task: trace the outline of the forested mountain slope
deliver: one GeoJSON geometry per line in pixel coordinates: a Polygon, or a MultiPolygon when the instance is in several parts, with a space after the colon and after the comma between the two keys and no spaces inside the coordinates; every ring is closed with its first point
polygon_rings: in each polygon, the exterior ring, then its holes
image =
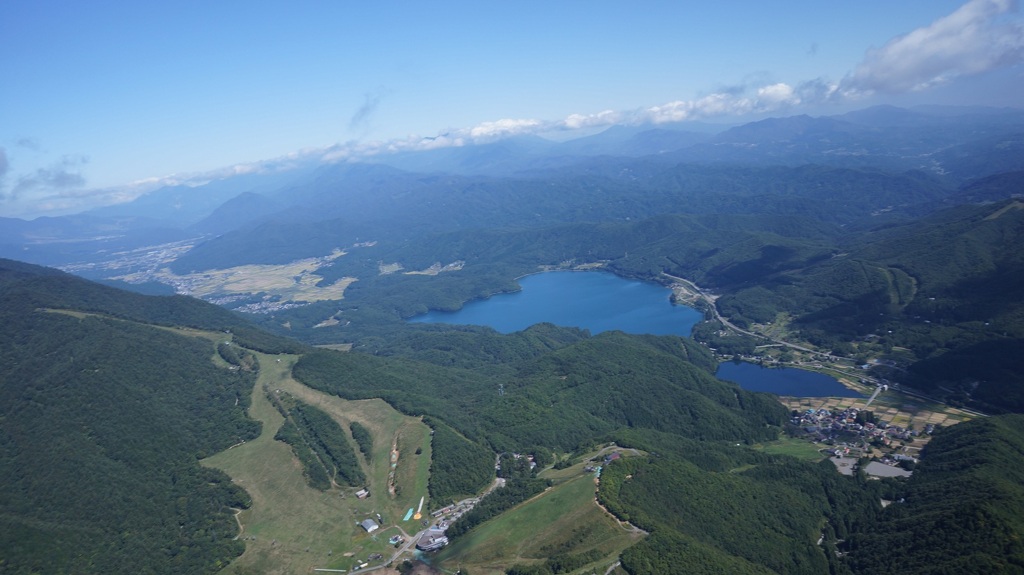
{"type": "MultiPolygon", "coordinates": [[[[496,451],[523,450],[537,445],[568,452],[586,446],[597,437],[624,427],[648,428],[678,433],[695,438],[750,441],[775,437],[786,413],[773,400],[712,378],[713,362],[704,349],[684,338],[641,338],[618,333],[603,333],[542,354],[536,359],[514,360],[503,366],[481,365],[475,368],[439,367],[403,359],[321,351],[305,354],[296,367],[295,376],[310,386],[349,398],[382,397],[406,413],[430,415],[448,422],[470,438],[485,441],[496,451]]],[[[499,345],[517,345],[510,336],[502,336],[499,345]]]]}
{"type": "MultiPolygon", "coordinates": [[[[250,371],[215,366],[213,341],[155,326],[164,324],[258,332],[219,308],[190,298],[148,298],[93,284],[64,273],[3,260],[0,271],[0,437],[0,569],[5,573],[67,572],[72,573],[213,573],[242,551],[231,509],[248,506],[248,496],[222,473],[200,466],[198,460],[258,434],[258,425],[245,415],[255,375],[250,371]]],[[[265,334],[249,338],[265,345],[294,345],[265,334]]]]}
{"type": "Polygon", "coordinates": [[[1019,573],[1024,571],[1024,544],[1020,538],[1024,505],[1024,415],[1006,415],[966,422],[944,430],[930,442],[914,474],[876,521],[852,535],[843,547],[848,550],[850,565],[859,572],[903,574],[943,573],[1019,573]]]}
{"type": "Polygon", "coordinates": [[[987,409],[1024,410],[1020,388],[1019,356],[1024,347],[1024,259],[1024,207],[1017,199],[991,204],[953,208],[916,221],[850,235],[829,259],[762,278],[757,285],[732,292],[720,300],[719,309],[738,323],[773,321],[780,310],[792,315],[803,337],[829,349],[843,349],[842,341],[857,341],[869,336],[882,352],[897,347],[912,351],[916,363],[902,379],[914,386],[936,392],[939,388],[953,389],[960,401],[972,401],[987,409]]]}
{"type": "Polygon", "coordinates": [[[849,573],[834,552],[836,540],[872,521],[878,509],[876,485],[839,475],[828,460],[813,464],[784,457],[774,457],[728,445],[703,443],[645,433],[631,438],[660,455],[648,458],[630,458],[615,462],[602,472],[598,498],[609,510],[651,532],[651,536],[623,553],[622,562],[629,572],[639,574],[688,573],[849,573]]]}

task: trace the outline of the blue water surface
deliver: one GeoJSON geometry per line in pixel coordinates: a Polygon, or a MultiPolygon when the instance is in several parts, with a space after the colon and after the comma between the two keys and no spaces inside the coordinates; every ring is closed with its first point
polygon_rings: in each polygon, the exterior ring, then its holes
{"type": "Polygon", "coordinates": [[[585,328],[593,334],[613,330],[636,334],[671,335],[689,336],[694,325],[702,319],[702,314],[692,308],[671,303],[669,290],[657,284],[625,279],[606,272],[548,272],[523,277],[519,281],[522,290],[516,293],[495,295],[487,299],[470,302],[456,312],[433,311],[411,318],[410,322],[480,325],[489,326],[502,333],[519,331],[537,323],[547,322],[562,326],[585,328]]]}
{"type": "Polygon", "coordinates": [[[719,379],[735,382],[748,391],[769,392],[779,395],[799,397],[839,397],[860,398],[865,396],[848,388],[835,379],[825,374],[794,368],[768,368],[747,362],[725,362],[719,365],[716,375],[719,379]]]}

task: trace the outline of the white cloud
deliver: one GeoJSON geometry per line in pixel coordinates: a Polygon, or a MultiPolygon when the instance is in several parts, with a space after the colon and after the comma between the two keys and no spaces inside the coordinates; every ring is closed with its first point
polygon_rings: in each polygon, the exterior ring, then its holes
{"type": "Polygon", "coordinates": [[[864,59],[843,82],[842,89],[844,94],[852,96],[876,92],[895,93],[923,90],[949,81],[956,77],[976,74],[997,68],[1017,64],[1024,60],[1024,29],[1018,20],[1010,20],[1006,15],[1017,10],[1013,0],[971,0],[949,15],[939,19],[929,25],[893,39],[880,48],[869,50],[864,59]]]}
{"type": "Polygon", "coordinates": [[[572,114],[559,123],[559,128],[570,130],[593,127],[608,126],[615,124],[622,123],[625,118],[623,113],[611,110],[607,110],[594,114],[572,114]]]}
{"type": "Polygon", "coordinates": [[[795,94],[794,89],[783,82],[759,88],[757,92],[758,99],[766,103],[773,102],[780,104],[800,104],[800,99],[795,94]]]}
{"type": "Polygon", "coordinates": [[[717,117],[776,112],[798,105],[804,101],[802,86],[800,91],[785,83],[774,83],[749,90],[745,89],[733,89],[717,92],[692,100],[680,100],[648,108],[639,113],[637,119],[641,122],[662,123],[687,121],[717,117]]]}
{"type": "Polygon", "coordinates": [[[541,121],[532,119],[501,119],[501,120],[485,122],[468,129],[468,134],[475,139],[482,139],[500,137],[531,133],[536,133],[543,124],[541,121]]]}

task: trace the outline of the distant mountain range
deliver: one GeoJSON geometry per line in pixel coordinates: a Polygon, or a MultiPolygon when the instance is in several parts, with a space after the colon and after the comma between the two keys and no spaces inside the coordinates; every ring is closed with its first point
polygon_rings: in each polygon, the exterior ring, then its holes
{"type": "MultiPolygon", "coordinates": [[[[373,156],[364,170],[349,164],[319,166],[307,163],[293,169],[236,175],[197,185],[180,185],[158,189],[127,203],[95,209],[82,215],[38,219],[24,224],[5,218],[0,243],[0,255],[15,257],[32,245],[29,260],[68,263],[83,250],[55,248],[45,242],[88,243],[110,231],[123,235],[148,229],[177,229],[186,234],[222,233],[254,221],[274,219],[278,215],[320,219],[341,215],[335,211],[321,212],[318,200],[342,190],[349,196],[378,193],[388,186],[407,186],[428,176],[462,176],[466,186],[501,178],[549,180],[586,174],[627,179],[684,165],[796,166],[810,164],[902,172],[916,170],[932,175],[948,187],[1003,172],[1024,169],[1024,111],[1009,109],[927,107],[908,109],[882,106],[836,116],[772,118],[733,127],[683,123],[654,126],[615,126],[598,134],[558,143],[537,137],[515,137],[487,144],[373,156]],[[397,168],[400,172],[372,172],[373,165],[397,168]],[[226,202],[240,198],[220,211],[226,202]]],[[[150,238],[125,239],[125,245],[140,245],[150,238]]]]}

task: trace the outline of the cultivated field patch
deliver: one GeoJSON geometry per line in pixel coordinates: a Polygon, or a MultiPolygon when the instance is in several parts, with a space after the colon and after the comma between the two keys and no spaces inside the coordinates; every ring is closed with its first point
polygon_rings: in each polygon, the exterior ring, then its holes
{"type": "Polygon", "coordinates": [[[200,297],[264,293],[287,301],[306,302],[343,299],[344,291],[356,278],[342,278],[326,286],[317,285],[324,279],[315,272],[346,253],[337,249],[327,257],[308,258],[281,265],[255,264],[178,275],[165,268],[155,272],[142,272],[113,277],[131,284],[146,281],[157,281],[173,286],[178,293],[200,297]]]}

